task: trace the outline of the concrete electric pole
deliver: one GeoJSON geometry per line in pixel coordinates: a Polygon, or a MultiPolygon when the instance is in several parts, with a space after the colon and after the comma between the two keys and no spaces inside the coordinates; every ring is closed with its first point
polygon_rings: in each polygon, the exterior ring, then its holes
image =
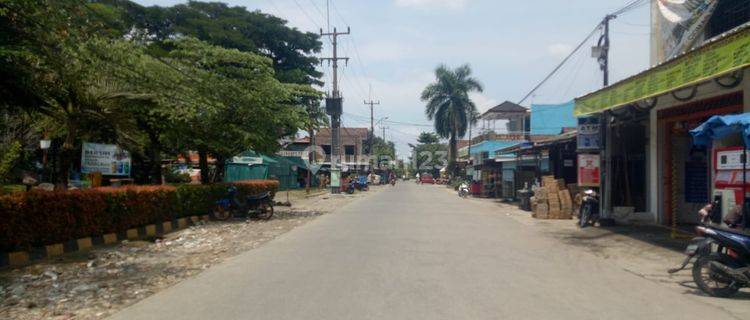
{"type": "MultiPolygon", "coordinates": [[[[371,97],[369,102],[364,100],[364,104],[370,106],[371,116],[371,129],[370,134],[368,138],[369,142],[369,155],[372,156],[373,150],[373,142],[375,134],[374,131],[374,106],[380,104],[380,101],[373,101],[371,97]]],[[[372,169],[370,169],[370,172],[372,172],[372,169]]]]}
{"type": "Polygon", "coordinates": [[[343,110],[343,104],[341,95],[338,88],[338,61],[343,60],[348,64],[349,57],[339,57],[337,50],[337,39],[339,35],[346,35],[350,34],[350,30],[347,26],[347,32],[337,32],[335,27],[332,32],[324,32],[321,28],[320,32],[321,36],[328,36],[332,37],[332,57],[328,57],[320,58],[321,61],[328,61],[332,68],[333,72],[332,89],[332,93],[326,99],[326,111],[331,117],[331,189],[333,193],[338,193],[340,180],[340,131],[341,117],[343,110]]]}

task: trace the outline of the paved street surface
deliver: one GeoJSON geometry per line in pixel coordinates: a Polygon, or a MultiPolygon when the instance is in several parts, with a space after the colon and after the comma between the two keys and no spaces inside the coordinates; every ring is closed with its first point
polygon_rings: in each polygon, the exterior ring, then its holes
{"type": "Polygon", "coordinates": [[[262,247],[237,256],[171,288],[156,294],[116,315],[115,319],[522,319],[738,319],[732,314],[698,300],[692,292],[671,288],[622,270],[584,250],[558,244],[551,238],[501,213],[497,207],[459,198],[442,187],[402,182],[397,186],[350,204],[280,237],[262,247]]]}

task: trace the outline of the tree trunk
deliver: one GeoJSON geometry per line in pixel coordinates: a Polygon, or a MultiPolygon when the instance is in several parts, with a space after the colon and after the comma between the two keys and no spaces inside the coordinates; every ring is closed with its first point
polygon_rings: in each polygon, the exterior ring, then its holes
{"type": "Polygon", "coordinates": [[[455,128],[451,133],[449,141],[449,157],[448,172],[451,172],[452,176],[453,177],[457,176],[457,167],[456,163],[457,149],[456,130],[455,132],[455,128]]]}
{"type": "Polygon", "coordinates": [[[59,154],[59,163],[56,189],[67,190],[69,179],[69,172],[72,166],[74,157],[75,147],[75,140],[77,133],[77,123],[71,119],[67,119],[67,133],[59,154]]]}
{"type": "Polygon", "coordinates": [[[212,182],[223,182],[225,170],[225,166],[226,160],[224,156],[218,155],[216,157],[216,165],[215,163],[216,171],[214,177],[214,181],[212,182]]]}
{"type": "Polygon", "coordinates": [[[162,170],[161,163],[161,146],[159,142],[158,137],[155,132],[149,132],[149,136],[150,144],[149,148],[150,168],[150,179],[152,183],[160,185],[164,183],[162,170]]]}
{"type": "Polygon", "coordinates": [[[201,183],[203,184],[207,184],[210,182],[209,173],[208,158],[208,154],[206,150],[202,148],[201,147],[198,151],[199,159],[199,166],[201,178],[201,183]]]}

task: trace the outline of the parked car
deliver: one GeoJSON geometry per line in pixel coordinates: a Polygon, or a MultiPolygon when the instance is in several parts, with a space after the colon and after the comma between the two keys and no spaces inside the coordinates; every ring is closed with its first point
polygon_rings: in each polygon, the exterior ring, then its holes
{"type": "Polygon", "coordinates": [[[420,175],[420,183],[426,184],[424,183],[431,184],[435,184],[435,181],[432,175],[428,173],[423,173],[425,174],[420,175]]]}

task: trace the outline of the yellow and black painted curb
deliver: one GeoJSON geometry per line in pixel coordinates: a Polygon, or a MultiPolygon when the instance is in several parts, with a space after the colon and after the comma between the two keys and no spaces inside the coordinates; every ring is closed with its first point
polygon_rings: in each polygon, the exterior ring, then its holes
{"type": "Polygon", "coordinates": [[[0,267],[14,267],[26,265],[34,261],[61,256],[65,254],[76,252],[86,251],[98,246],[114,244],[124,240],[132,240],[143,239],[160,235],[183,229],[196,224],[200,221],[209,221],[209,215],[203,215],[177,219],[157,224],[152,224],[130,229],[120,232],[69,240],[67,242],[48,245],[40,247],[32,247],[29,251],[6,252],[0,252],[0,267]]]}

